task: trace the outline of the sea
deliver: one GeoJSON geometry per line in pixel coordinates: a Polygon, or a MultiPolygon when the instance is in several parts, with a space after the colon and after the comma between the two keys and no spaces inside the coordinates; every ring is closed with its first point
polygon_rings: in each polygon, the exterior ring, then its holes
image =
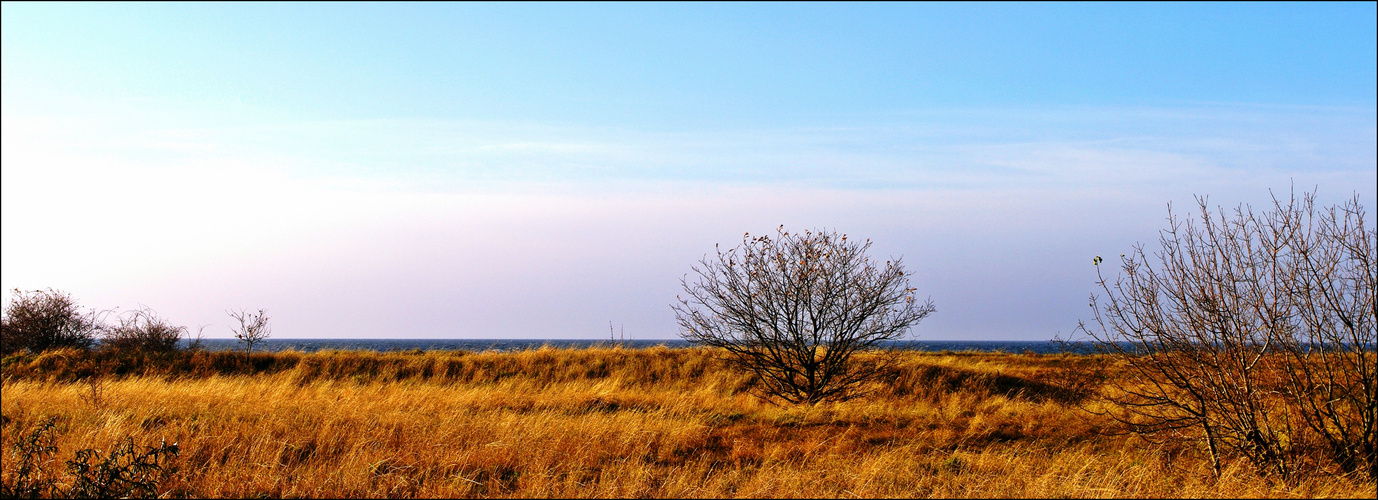
{"type": "MultiPolygon", "coordinates": [[[[555,348],[579,348],[619,346],[632,349],[662,346],[669,348],[692,347],[691,343],[685,340],[563,339],[284,339],[269,338],[255,344],[254,350],[273,352],[287,351],[312,352],[322,350],[356,350],[389,351],[429,350],[498,351],[506,352],[538,349],[544,346],[555,348]]],[[[1089,353],[1090,346],[1082,343],[1065,344],[1049,341],[941,341],[907,340],[882,344],[895,349],[937,352],[949,351],[958,352],[964,351],[1049,354],[1067,352],[1089,353]]],[[[235,339],[201,339],[201,348],[211,351],[244,349],[244,344],[235,339]]],[[[183,347],[188,343],[184,338],[183,347]]]]}

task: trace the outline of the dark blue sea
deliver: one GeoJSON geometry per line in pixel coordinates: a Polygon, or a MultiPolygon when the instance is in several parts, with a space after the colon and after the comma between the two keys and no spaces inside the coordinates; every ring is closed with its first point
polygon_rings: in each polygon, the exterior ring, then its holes
{"type": "MultiPolygon", "coordinates": [[[[549,346],[555,348],[583,348],[619,345],[625,348],[647,348],[663,345],[670,348],[690,347],[690,343],[683,340],[523,340],[501,339],[270,339],[257,343],[254,349],[272,352],[291,350],[310,352],[329,349],[338,350],[402,351],[409,350],[519,351],[549,346]]],[[[1066,347],[1050,341],[927,341],[915,340],[893,342],[886,345],[900,349],[938,352],[945,351],[972,351],[1018,353],[1030,352],[1044,354],[1063,352],[1066,347]]],[[[202,348],[209,350],[228,350],[243,349],[244,345],[235,339],[202,339],[202,348]]]]}

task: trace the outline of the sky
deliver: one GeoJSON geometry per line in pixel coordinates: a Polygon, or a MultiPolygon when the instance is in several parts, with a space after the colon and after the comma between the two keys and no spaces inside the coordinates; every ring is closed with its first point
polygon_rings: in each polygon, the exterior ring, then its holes
{"type": "Polygon", "coordinates": [[[141,306],[212,338],[232,336],[226,310],[266,309],[276,338],[606,339],[610,323],[631,339],[677,339],[673,303],[698,260],[753,235],[821,228],[871,240],[873,259],[900,258],[914,287],[938,308],[909,333],[918,340],[1043,340],[1072,334],[1097,289],[1093,257],[1123,254],[1140,242],[1153,250],[1169,210],[1189,215],[1199,194],[1213,207],[1270,206],[1272,195],[1314,190],[1321,205],[1357,197],[1371,212],[1378,204],[1378,17],[1374,3],[880,4],[23,3],[0,4],[0,281],[7,303],[13,290],[58,289],[90,307],[124,312],[141,306]]]}

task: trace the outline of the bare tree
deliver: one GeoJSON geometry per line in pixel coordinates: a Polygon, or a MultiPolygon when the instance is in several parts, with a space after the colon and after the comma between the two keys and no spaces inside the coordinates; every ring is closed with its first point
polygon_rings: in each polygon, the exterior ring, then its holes
{"type": "Polygon", "coordinates": [[[68,347],[83,349],[90,348],[102,327],[101,320],[106,313],[93,310],[82,312],[70,294],[50,289],[25,292],[15,289],[9,303],[5,306],[3,318],[0,322],[0,350],[6,354],[26,349],[35,353],[50,349],[68,347]]]}
{"type": "Polygon", "coordinates": [[[1301,200],[1274,201],[1274,211],[1258,215],[1243,204],[1229,217],[1222,209],[1213,217],[1204,198],[1198,198],[1200,221],[1180,219],[1169,210],[1168,229],[1160,233],[1161,250],[1151,262],[1141,244],[1121,260],[1121,274],[1111,286],[1096,268],[1107,303],[1090,296],[1097,329],[1080,324],[1101,350],[1124,362],[1135,377],[1116,382],[1107,397],[1116,405],[1107,413],[1145,436],[1187,438],[1196,434],[1204,442],[1218,475],[1224,455],[1242,455],[1260,470],[1289,482],[1314,459],[1317,439],[1329,445],[1329,456],[1345,470],[1373,474],[1375,394],[1374,367],[1374,230],[1366,228],[1357,198],[1316,218],[1311,194],[1301,200]]]}
{"type": "Polygon", "coordinates": [[[251,352],[253,345],[269,337],[271,332],[268,322],[269,318],[261,308],[255,313],[250,313],[242,309],[238,311],[226,311],[230,316],[239,322],[239,328],[234,331],[235,337],[246,344],[247,350],[251,352]]]}
{"type": "Polygon", "coordinates": [[[681,336],[692,343],[724,349],[729,361],[753,373],[761,396],[793,403],[806,403],[847,399],[861,394],[861,385],[889,368],[889,356],[877,356],[863,364],[853,357],[858,352],[883,348],[882,342],[902,339],[908,329],[935,310],[931,301],[917,302],[899,258],[887,261],[881,267],[864,254],[872,242],[858,243],[832,231],[789,233],[780,226],[777,237],[744,235],[742,244],[725,253],[719,248],[715,260],[705,256],[694,269],[698,282],[680,281],[688,296],[672,306],[681,329],[681,336]]]}

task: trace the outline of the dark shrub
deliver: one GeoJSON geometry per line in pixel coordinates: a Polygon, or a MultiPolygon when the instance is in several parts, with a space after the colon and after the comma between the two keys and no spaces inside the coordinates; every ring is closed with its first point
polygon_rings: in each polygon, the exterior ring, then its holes
{"type": "Polygon", "coordinates": [[[37,353],[50,349],[68,347],[82,349],[89,349],[101,328],[100,313],[95,311],[81,312],[74,299],[68,294],[50,289],[25,292],[15,289],[14,295],[4,309],[3,324],[0,328],[0,350],[5,354],[25,350],[37,353]]]}
{"type": "Polygon", "coordinates": [[[102,339],[103,346],[117,351],[164,352],[175,351],[179,340],[189,332],[186,327],[172,325],[158,316],[151,310],[145,307],[122,314],[117,325],[106,329],[102,339]]]}

